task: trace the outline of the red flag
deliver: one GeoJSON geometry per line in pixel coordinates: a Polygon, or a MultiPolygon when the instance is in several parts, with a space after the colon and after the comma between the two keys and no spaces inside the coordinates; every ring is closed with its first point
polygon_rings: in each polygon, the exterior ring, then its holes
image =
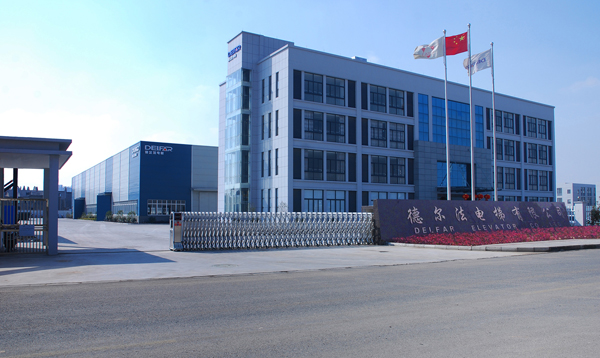
{"type": "Polygon", "coordinates": [[[455,55],[464,52],[468,52],[468,45],[467,32],[461,34],[453,36],[446,37],[445,43],[446,51],[446,55],[455,55]]]}

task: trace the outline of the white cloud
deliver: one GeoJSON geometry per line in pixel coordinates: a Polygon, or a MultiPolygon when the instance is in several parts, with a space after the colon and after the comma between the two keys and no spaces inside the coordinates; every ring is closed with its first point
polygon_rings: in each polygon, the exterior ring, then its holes
{"type": "Polygon", "coordinates": [[[572,84],[566,89],[571,92],[576,92],[587,89],[596,87],[600,85],[600,79],[599,79],[595,77],[589,77],[583,81],[579,81],[572,84]]]}

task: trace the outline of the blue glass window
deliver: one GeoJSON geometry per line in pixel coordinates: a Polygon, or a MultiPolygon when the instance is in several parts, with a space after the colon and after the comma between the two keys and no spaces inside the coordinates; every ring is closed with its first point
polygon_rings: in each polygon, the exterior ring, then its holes
{"type": "MultiPolygon", "coordinates": [[[[466,146],[470,146],[470,113],[468,104],[448,100],[449,118],[449,126],[450,144],[466,146]]],[[[445,104],[443,99],[432,97],[433,142],[444,143],[446,135],[445,130],[445,104]]],[[[483,107],[476,106],[475,111],[476,147],[483,148],[483,107]]]]}
{"type": "Polygon", "coordinates": [[[429,141],[429,114],[428,97],[427,95],[419,94],[418,97],[419,105],[418,103],[419,115],[419,140],[425,141],[429,141]]]}

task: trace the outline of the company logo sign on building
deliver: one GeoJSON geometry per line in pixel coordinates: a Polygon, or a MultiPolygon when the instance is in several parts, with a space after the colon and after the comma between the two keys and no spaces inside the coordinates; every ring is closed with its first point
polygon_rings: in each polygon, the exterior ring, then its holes
{"type": "Polygon", "coordinates": [[[154,155],[164,155],[165,153],[172,152],[173,148],[169,146],[155,145],[145,145],[145,154],[154,155]]]}
{"type": "Polygon", "coordinates": [[[228,56],[229,60],[230,61],[237,57],[237,52],[241,51],[241,45],[239,45],[232,50],[228,52],[228,56]]]}

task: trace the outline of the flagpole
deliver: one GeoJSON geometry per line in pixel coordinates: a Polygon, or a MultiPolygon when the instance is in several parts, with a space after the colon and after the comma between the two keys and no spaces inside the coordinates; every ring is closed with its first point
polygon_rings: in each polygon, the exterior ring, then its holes
{"type": "Polygon", "coordinates": [[[468,47],[469,69],[469,95],[470,117],[470,136],[471,144],[470,142],[471,160],[471,200],[474,201],[475,199],[475,177],[474,154],[474,140],[475,136],[473,115],[472,98],[472,77],[470,65],[471,57],[471,46],[470,29],[471,25],[469,22],[468,27],[468,47]]]}
{"type": "Polygon", "coordinates": [[[491,60],[492,64],[491,68],[492,86],[492,103],[493,109],[492,107],[493,115],[492,114],[493,122],[493,146],[494,150],[493,154],[494,162],[494,201],[498,201],[497,180],[497,169],[496,134],[496,123],[495,100],[495,87],[494,70],[493,47],[493,42],[491,42],[491,60]]]}
{"type": "Polygon", "coordinates": [[[450,169],[450,152],[449,147],[450,143],[449,138],[449,120],[448,107],[447,84],[447,73],[446,50],[445,46],[446,40],[446,30],[444,30],[444,58],[445,76],[444,80],[445,92],[445,115],[446,137],[446,164],[447,162],[446,168],[447,174],[446,172],[447,186],[447,200],[451,200],[451,192],[450,169]]]}

